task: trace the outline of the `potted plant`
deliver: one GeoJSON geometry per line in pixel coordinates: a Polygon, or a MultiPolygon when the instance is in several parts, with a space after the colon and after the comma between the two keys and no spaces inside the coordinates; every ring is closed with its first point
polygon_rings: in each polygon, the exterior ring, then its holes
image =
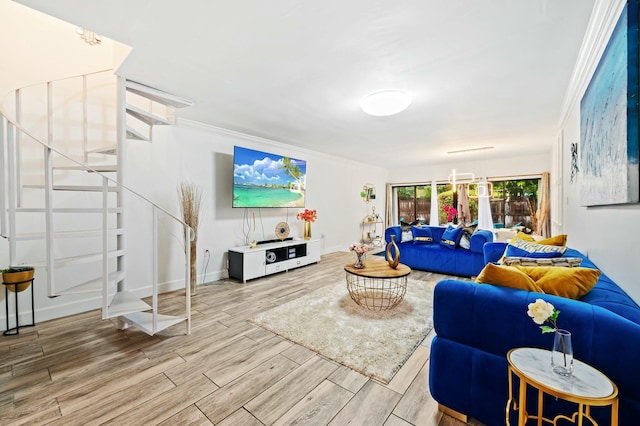
{"type": "Polygon", "coordinates": [[[34,275],[34,268],[30,266],[12,266],[1,270],[2,276],[3,284],[8,285],[7,288],[11,291],[17,290],[19,292],[23,291],[28,288],[34,275]],[[16,283],[20,284],[15,285],[16,283]]]}

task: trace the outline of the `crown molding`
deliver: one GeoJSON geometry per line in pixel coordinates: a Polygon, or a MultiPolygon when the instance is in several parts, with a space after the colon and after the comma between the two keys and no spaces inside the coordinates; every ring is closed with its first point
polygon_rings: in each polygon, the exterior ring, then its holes
{"type": "Polygon", "coordinates": [[[559,128],[564,129],[574,109],[579,103],[588,85],[614,29],[618,19],[628,0],[596,0],[594,6],[577,60],[566,92],[559,123],[559,128]]]}

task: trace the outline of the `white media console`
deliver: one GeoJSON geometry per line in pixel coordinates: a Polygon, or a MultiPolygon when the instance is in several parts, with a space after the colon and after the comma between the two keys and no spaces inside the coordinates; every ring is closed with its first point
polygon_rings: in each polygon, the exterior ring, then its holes
{"type": "Polygon", "coordinates": [[[260,244],[254,249],[247,246],[242,246],[229,249],[228,253],[229,269],[229,277],[245,282],[249,280],[319,262],[321,245],[319,238],[310,240],[290,240],[279,242],[260,244]]]}

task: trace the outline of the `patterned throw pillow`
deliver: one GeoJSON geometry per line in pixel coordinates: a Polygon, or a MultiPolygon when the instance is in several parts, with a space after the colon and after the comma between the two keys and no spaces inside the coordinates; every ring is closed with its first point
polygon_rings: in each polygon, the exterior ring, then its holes
{"type": "Polygon", "coordinates": [[[529,267],[542,266],[571,267],[578,267],[581,263],[582,258],[572,257],[540,258],[518,257],[509,257],[504,259],[502,264],[508,266],[525,266],[529,267]]]}
{"type": "Polygon", "coordinates": [[[458,227],[448,226],[444,232],[441,239],[440,244],[446,247],[454,250],[459,243],[462,235],[463,229],[462,227],[458,227]]]}
{"type": "Polygon", "coordinates": [[[515,242],[510,242],[505,252],[505,258],[510,257],[548,258],[562,257],[568,248],[560,246],[545,245],[524,241],[517,238],[515,242]]]}
{"type": "Polygon", "coordinates": [[[413,226],[412,228],[413,240],[413,244],[429,244],[433,243],[433,239],[431,231],[428,227],[419,227],[413,226]]]}

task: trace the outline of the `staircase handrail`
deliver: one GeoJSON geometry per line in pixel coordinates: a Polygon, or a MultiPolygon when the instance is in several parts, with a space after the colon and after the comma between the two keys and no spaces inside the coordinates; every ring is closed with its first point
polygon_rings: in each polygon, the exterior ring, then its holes
{"type": "MultiPolygon", "coordinates": [[[[195,231],[184,221],[149,199],[138,192],[110,177],[92,168],[88,165],[82,162],[70,157],[52,146],[48,143],[41,140],[23,127],[23,126],[16,122],[15,118],[9,117],[3,107],[3,103],[0,103],[0,114],[18,130],[46,148],[81,167],[106,179],[118,187],[124,189],[150,205],[156,208],[174,220],[190,229],[190,241],[195,240],[195,231]]],[[[60,81],[89,74],[82,74],[77,76],[60,79],[55,81],[60,81]]],[[[24,87],[29,87],[49,83],[43,82],[24,87]]],[[[5,97],[14,92],[19,89],[15,89],[5,94],[5,97]]]]}

